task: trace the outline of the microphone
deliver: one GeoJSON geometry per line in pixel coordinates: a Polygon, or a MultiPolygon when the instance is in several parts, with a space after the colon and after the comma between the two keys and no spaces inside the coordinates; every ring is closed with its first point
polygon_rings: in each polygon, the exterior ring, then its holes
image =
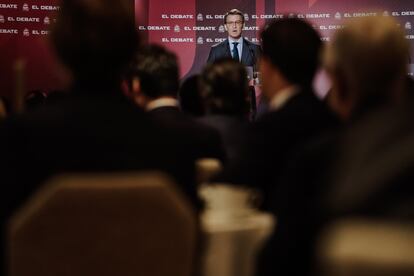
{"type": "Polygon", "coordinates": [[[253,49],[251,48],[249,44],[247,44],[248,47],[251,55],[253,59],[253,80],[255,81],[257,77],[257,70],[256,65],[257,59],[256,61],[256,56],[253,49]]]}
{"type": "Polygon", "coordinates": [[[249,44],[247,44],[247,46],[251,55],[253,59],[253,67],[252,65],[253,71],[253,86],[249,86],[250,106],[251,104],[250,112],[251,110],[250,116],[250,120],[253,121],[256,119],[257,107],[256,98],[256,94],[255,87],[257,75],[256,60],[256,56],[253,49],[251,48],[249,44]]]}

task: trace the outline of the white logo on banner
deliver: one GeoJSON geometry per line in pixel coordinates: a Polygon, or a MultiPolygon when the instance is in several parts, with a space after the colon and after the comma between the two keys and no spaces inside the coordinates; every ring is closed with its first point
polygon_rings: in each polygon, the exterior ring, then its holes
{"type": "Polygon", "coordinates": [[[200,12],[197,16],[197,21],[203,21],[204,19],[202,14],[200,12]]]}
{"type": "Polygon", "coordinates": [[[25,36],[29,36],[30,34],[29,30],[28,29],[24,29],[23,34],[25,36]]]}
{"type": "Polygon", "coordinates": [[[5,23],[5,19],[3,15],[0,15],[0,23],[5,23]]]}
{"type": "Polygon", "coordinates": [[[412,29],[412,24],[410,22],[406,22],[405,27],[405,29],[410,30],[412,29]]]}
{"type": "Polygon", "coordinates": [[[204,44],[204,41],[202,37],[198,37],[197,42],[197,44],[204,44]]]}
{"type": "Polygon", "coordinates": [[[178,26],[177,24],[174,28],[174,32],[178,32],[177,33],[181,31],[179,24],[178,26]]]}
{"type": "Polygon", "coordinates": [[[246,12],[244,15],[244,19],[245,21],[249,21],[249,16],[246,12]]]}
{"type": "Polygon", "coordinates": [[[335,19],[340,20],[342,17],[341,13],[337,12],[335,15],[335,19]]]}
{"type": "Polygon", "coordinates": [[[383,14],[383,16],[389,16],[389,12],[388,11],[384,11],[383,14]]]}
{"type": "Polygon", "coordinates": [[[46,24],[46,25],[50,24],[50,20],[49,17],[45,17],[44,20],[44,24],[46,24]]]}
{"type": "Polygon", "coordinates": [[[26,3],[24,4],[23,5],[22,10],[25,11],[29,11],[29,7],[27,3],[26,3]]]}
{"type": "Polygon", "coordinates": [[[225,27],[222,25],[220,25],[219,30],[220,33],[224,33],[225,31],[225,27]]]}

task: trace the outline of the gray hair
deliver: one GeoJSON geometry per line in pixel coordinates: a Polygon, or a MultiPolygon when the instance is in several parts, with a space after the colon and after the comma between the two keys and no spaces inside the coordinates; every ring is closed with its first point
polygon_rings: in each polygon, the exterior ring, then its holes
{"type": "Polygon", "coordinates": [[[347,26],[336,33],[331,43],[327,47],[324,58],[325,65],[328,71],[335,76],[340,76],[347,86],[348,93],[353,93],[353,97],[359,102],[368,100],[369,101],[374,97],[389,97],[401,80],[405,80],[408,68],[407,65],[409,58],[409,45],[405,38],[404,33],[395,20],[390,17],[383,17],[378,16],[361,18],[349,22],[347,26]]]}

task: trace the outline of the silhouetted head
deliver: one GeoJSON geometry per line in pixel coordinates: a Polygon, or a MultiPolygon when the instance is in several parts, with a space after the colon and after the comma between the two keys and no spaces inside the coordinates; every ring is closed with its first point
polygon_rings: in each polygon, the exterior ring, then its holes
{"type": "Polygon", "coordinates": [[[247,73],[243,65],[231,59],[222,59],[206,66],[201,75],[201,84],[200,88],[202,97],[207,113],[214,114],[225,114],[245,117],[249,110],[248,99],[248,86],[247,73]]]}
{"type": "Polygon", "coordinates": [[[176,55],[160,45],[148,45],[139,49],[132,62],[128,75],[128,79],[132,86],[134,81],[137,81],[139,92],[151,99],[167,96],[176,98],[177,96],[179,85],[179,69],[176,55]]]}
{"type": "Polygon", "coordinates": [[[51,39],[57,54],[76,80],[86,80],[96,82],[108,82],[119,79],[123,71],[133,55],[139,41],[137,32],[135,26],[134,11],[130,1],[126,0],[73,0],[69,1],[62,1],[61,8],[57,21],[52,30],[51,39]]]}
{"type": "MultiPolygon", "coordinates": [[[[287,82],[294,85],[298,85],[302,87],[311,87],[312,83],[320,62],[320,54],[322,43],[319,35],[310,24],[302,20],[295,18],[286,18],[273,21],[269,24],[261,34],[263,51],[261,60],[277,70],[287,82]]],[[[263,75],[264,83],[266,80],[263,75]]]]}

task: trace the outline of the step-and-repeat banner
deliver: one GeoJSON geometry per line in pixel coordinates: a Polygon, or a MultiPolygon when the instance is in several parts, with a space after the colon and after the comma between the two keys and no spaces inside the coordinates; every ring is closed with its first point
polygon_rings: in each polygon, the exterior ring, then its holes
{"type": "Polygon", "coordinates": [[[0,0],[0,95],[10,96],[14,93],[15,87],[15,73],[17,60],[24,64],[24,83],[27,91],[36,89],[51,90],[62,87],[62,78],[61,69],[57,64],[47,40],[50,27],[56,22],[56,14],[60,8],[58,0],[0,0]]]}
{"type": "Polygon", "coordinates": [[[183,76],[197,72],[204,66],[211,46],[224,40],[227,36],[223,23],[224,13],[233,8],[237,8],[245,14],[245,29],[243,36],[252,41],[259,43],[260,32],[268,21],[273,19],[294,16],[309,20],[320,33],[325,41],[329,41],[334,31],[342,27],[345,21],[351,18],[376,15],[396,17],[407,33],[407,39],[414,40],[414,2],[409,0],[274,0],[191,0],[167,1],[163,0],[135,0],[137,27],[142,34],[151,42],[162,44],[175,51],[180,57],[183,76]]]}
{"type": "MultiPolygon", "coordinates": [[[[199,72],[205,64],[211,46],[225,40],[227,35],[223,25],[224,13],[233,8],[239,8],[244,14],[246,24],[243,36],[254,42],[259,43],[260,32],[268,21],[273,19],[294,16],[309,20],[320,33],[324,41],[329,41],[334,31],[342,28],[345,21],[350,18],[379,15],[395,17],[406,32],[407,38],[411,43],[414,54],[414,4],[412,0],[252,0],[131,0],[131,8],[135,9],[137,29],[147,42],[162,44],[176,52],[180,60],[181,66],[181,73],[183,77],[199,72]]],[[[58,65],[48,44],[49,28],[55,23],[56,15],[60,8],[58,0],[0,0],[0,95],[13,95],[15,83],[14,68],[17,59],[25,63],[25,84],[27,91],[38,89],[46,90],[61,89],[63,84],[62,70],[58,65]]]]}

